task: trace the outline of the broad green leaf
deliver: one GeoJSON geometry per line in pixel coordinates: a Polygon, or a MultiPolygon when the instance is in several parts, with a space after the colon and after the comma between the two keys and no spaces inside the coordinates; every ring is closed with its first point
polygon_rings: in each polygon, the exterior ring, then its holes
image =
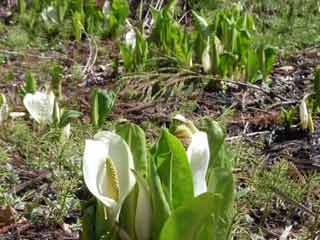
{"type": "Polygon", "coordinates": [[[106,121],[107,115],[111,112],[115,102],[116,96],[116,94],[112,91],[108,92],[104,90],[99,89],[95,89],[93,92],[92,97],[92,105],[91,114],[93,125],[100,128],[104,123],[106,121]]]}
{"type": "Polygon", "coordinates": [[[138,189],[138,185],[135,185],[133,189],[129,194],[123,203],[121,210],[119,219],[120,225],[127,233],[131,238],[131,240],[135,240],[136,239],[135,230],[135,225],[136,209],[137,205],[138,189]]]}
{"type": "Polygon", "coordinates": [[[75,12],[72,17],[73,29],[73,34],[77,42],[81,40],[83,24],[82,25],[84,15],[80,12],[75,12]]]}
{"type": "Polygon", "coordinates": [[[214,36],[212,40],[212,46],[213,44],[212,50],[212,54],[211,58],[212,66],[213,73],[218,74],[219,70],[220,60],[220,54],[222,53],[223,49],[220,39],[216,36],[214,36]]]}
{"type": "Polygon", "coordinates": [[[51,86],[53,91],[55,95],[55,96],[59,98],[62,94],[62,78],[63,70],[60,65],[56,64],[53,64],[53,66],[50,70],[51,82],[51,86]]]}
{"type": "Polygon", "coordinates": [[[67,111],[63,112],[62,116],[60,118],[60,122],[59,124],[61,128],[62,128],[69,124],[73,118],[74,119],[79,118],[82,114],[82,113],[77,111],[71,110],[69,111],[67,111]]]}
{"type": "MultiPolygon", "coordinates": [[[[135,168],[135,172],[136,171],[143,176],[147,176],[147,157],[146,138],[143,130],[138,126],[132,123],[128,122],[119,123],[116,127],[116,133],[118,134],[125,140],[129,147],[133,156],[135,168]]],[[[127,232],[131,237],[133,239],[135,239],[135,228],[136,208],[137,204],[138,190],[137,185],[129,195],[123,204],[120,219],[122,226],[127,232]]]]}
{"type": "Polygon", "coordinates": [[[317,111],[320,106],[320,65],[316,67],[314,77],[314,84],[315,100],[315,112],[317,112],[317,111]]]}
{"type": "Polygon", "coordinates": [[[266,80],[267,77],[270,73],[272,69],[272,68],[277,56],[277,49],[273,47],[269,46],[266,46],[264,50],[265,58],[265,63],[263,75],[264,76],[264,80],[266,80]]]}
{"type": "Polygon", "coordinates": [[[210,158],[209,169],[215,168],[218,167],[224,167],[230,169],[233,163],[225,161],[224,154],[224,146],[225,134],[223,128],[215,121],[207,118],[203,120],[204,129],[205,127],[208,137],[209,144],[210,150],[210,158]]]}
{"type": "Polygon", "coordinates": [[[144,131],[138,125],[128,122],[123,122],[118,124],[117,123],[116,130],[117,134],[119,134],[126,142],[131,150],[134,160],[135,170],[140,174],[143,176],[147,176],[147,154],[146,139],[144,131]]]}
{"type": "MultiPolygon", "coordinates": [[[[160,240],[182,240],[204,240],[204,238],[200,238],[200,234],[202,230],[206,225],[211,217],[213,213],[216,208],[214,204],[217,200],[217,196],[211,193],[205,193],[201,195],[186,202],[176,209],[171,215],[166,222],[161,232],[160,236],[160,240]]],[[[212,236],[210,236],[206,239],[212,239],[212,236]]]]}
{"type": "Polygon", "coordinates": [[[234,72],[234,68],[238,58],[238,56],[229,52],[224,52],[220,57],[220,62],[219,68],[220,74],[224,77],[228,76],[230,77],[232,76],[234,72]]]}
{"type": "Polygon", "coordinates": [[[158,237],[163,226],[165,222],[170,215],[171,212],[169,204],[167,201],[162,187],[160,178],[158,174],[154,157],[153,156],[150,160],[149,168],[150,174],[149,173],[150,179],[150,187],[151,193],[152,209],[153,213],[152,224],[152,233],[153,239],[158,239],[158,237]]]}
{"type": "Polygon", "coordinates": [[[194,194],[193,191],[193,180],[191,168],[183,145],[174,135],[170,134],[168,130],[163,130],[159,141],[157,145],[156,156],[158,171],[163,186],[169,197],[170,204],[174,210],[176,208],[186,201],[192,198],[194,194]]]}
{"type": "Polygon", "coordinates": [[[250,33],[246,30],[240,30],[237,39],[237,52],[240,57],[240,62],[241,60],[242,64],[245,64],[248,56],[248,51],[252,50],[251,49],[250,47],[251,37],[250,33]]]}
{"type": "Polygon", "coordinates": [[[27,6],[27,4],[25,0],[18,0],[17,3],[18,8],[19,12],[21,15],[25,13],[27,6]]]}
{"type": "Polygon", "coordinates": [[[177,4],[177,0],[169,0],[167,4],[164,8],[164,12],[171,15],[172,16],[174,15],[174,11],[177,4]]]}
{"type": "Polygon", "coordinates": [[[249,49],[247,53],[248,54],[246,68],[246,80],[249,82],[253,83],[257,80],[258,72],[259,67],[256,53],[255,49],[249,49]]]}
{"type": "MultiPolygon", "coordinates": [[[[82,211],[81,222],[82,230],[80,236],[81,239],[84,240],[95,240],[95,204],[92,204],[92,202],[92,201],[81,201],[81,207],[82,211]]],[[[94,200],[93,203],[95,203],[95,201],[94,200]]]]}
{"type": "Polygon", "coordinates": [[[96,204],[96,208],[95,225],[95,239],[98,240],[103,236],[105,236],[110,229],[108,229],[108,221],[106,220],[106,216],[107,217],[105,213],[106,213],[105,206],[98,200],[97,200],[96,204]]]}
{"type": "Polygon", "coordinates": [[[152,221],[152,209],[151,200],[150,189],[148,184],[144,178],[138,172],[134,171],[135,176],[138,184],[138,194],[136,211],[135,222],[135,229],[136,235],[138,240],[150,240],[151,235],[152,221]]]}
{"type": "Polygon", "coordinates": [[[198,31],[205,35],[206,35],[206,34],[208,30],[208,24],[207,20],[203,17],[199,15],[194,11],[192,11],[192,13],[194,17],[196,25],[198,31]]]}
{"type": "Polygon", "coordinates": [[[213,218],[212,217],[213,223],[212,225],[213,229],[214,237],[210,239],[219,240],[225,240],[230,239],[231,226],[232,224],[234,213],[234,198],[235,194],[234,193],[235,189],[233,176],[231,170],[226,169],[222,168],[215,168],[211,173],[208,183],[208,191],[213,193],[218,196],[212,204],[214,205],[213,218]]]}
{"type": "Polygon", "coordinates": [[[125,20],[129,14],[129,9],[128,0],[113,0],[112,3],[112,13],[117,19],[120,24],[123,24],[125,20]]]}
{"type": "Polygon", "coordinates": [[[37,82],[35,78],[34,77],[31,72],[28,72],[26,76],[25,84],[24,88],[24,92],[25,94],[30,93],[34,94],[36,92],[37,88],[37,82]]]}

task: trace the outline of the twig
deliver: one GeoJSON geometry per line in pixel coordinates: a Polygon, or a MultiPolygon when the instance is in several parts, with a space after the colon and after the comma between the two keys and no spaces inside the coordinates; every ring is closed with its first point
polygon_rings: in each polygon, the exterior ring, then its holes
{"type": "Polygon", "coordinates": [[[184,18],[189,14],[190,10],[186,11],[178,21],[178,23],[181,23],[184,18]]]}
{"type": "Polygon", "coordinates": [[[50,60],[60,58],[62,60],[66,60],[70,61],[74,63],[76,63],[76,61],[71,58],[70,58],[66,56],[61,56],[61,55],[57,57],[57,56],[50,57],[48,56],[39,55],[27,53],[18,52],[16,51],[12,51],[1,49],[0,48],[0,53],[11,55],[26,56],[28,56],[41,59],[45,59],[50,60]]]}
{"type": "Polygon", "coordinates": [[[16,194],[20,192],[30,185],[32,185],[43,180],[44,179],[49,178],[51,174],[49,172],[45,172],[43,173],[42,173],[38,176],[17,186],[13,188],[10,192],[16,194]]]}
{"type": "Polygon", "coordinates": [[[84,33],[88,39],[89,43],[89,55],[85,66],[82,71],[82,79],[86,79],[81,83],[80,82],[79,86],[82,87],[86,84],[87,73],[91,70],[95,63],[97,58],[98,52],[98,47],[96,41],[88,34],[83,26],[82,25],[82,29],[84,33]],[[91,45],[94,44],[94,47],[91,45]]]}
{"type": "Polygon", "coordinates": [[[251,137],[255,136],[262,135],[270,133],[270,131],[261,131],[259,132],[255,132],[251,133],[243,134],[236,136],[227,137],[226,140],[227,141],[231,142],[235,140],[240,139],[244,137],[251,137]]]}
{"type": "Polygon", "coordinates": [[[250,83],[246,83],[238,81],[227,80],[223,80],[223,82],[232,84],[237,85],[244,87],[250,88],[261,91],[262,92],[266,94],[267,95],[273,95],[275,97],[279,98],[279,99],[284,101],[288,101],[289,100],[279,95],[276,95],[271,92],[268,90],[258,86],[259,85],[255,85],[250,83]]]}
{"type": "Polygon", "coordinates": [[[296,100],[288,100],[290,101],[280,102],[273,104],[272,105],[267,107],[268,110],[279,107],[286,105],[298,104],[297,103],[299,102],[296,100]]]}

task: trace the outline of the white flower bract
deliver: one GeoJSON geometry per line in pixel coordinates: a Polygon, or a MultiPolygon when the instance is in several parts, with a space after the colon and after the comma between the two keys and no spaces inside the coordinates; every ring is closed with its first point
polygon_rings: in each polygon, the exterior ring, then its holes
{"type": "Polygon", "coordinates": [[[32,118],[37,122],[40,124],[47,124],[52,122],[53,120],[53,116],[55,97],[52,91],[48,94],[41,92],[35,92],[34,94],[30,94],[30,93],[26,94],[23,100],[24,105],[27,110],[32,118]]]}
{"type": "Polygon", "coordinates": [[[299,108],[300,120],[301,126],[303,129],[307,129],[309,124],[309,115],[306,102],[304,101],[306,100],[302,100],[300,105],[299,108]]]}
{"type": "Polygon", "coordinates": [[[129,46],[134,49],[136,45],[136,33],[134,29],[133,28],[132,26],[131,29],[126,33],[125,38],[125,43],[129,46]]]}
{"type": "Polygon", "coordinates": [[[132,189],[136,182],[134,175],[130,169],[134,169],[133,156],[126,142],[118,135],[109,131],[102,131],[95,135],[93,140],[86,140],[83,161],[83,173],[85,182],[90,192],[107,207],[111,209],[115,217],[118,218],[121,208],[123,202],[132,189]],[[119,186],[119,198],[115,199],[110,195],[110,183],[108,179],[112,178],[114,173],[109,171],[106,167],[106,159],[110,159],[117,175],[119,186]]]}
{"type": "Polygon", "coordinates": [[[9,108],[5,95],[1,94],[0,97],[1,97],[0,114],[0,124],[1,124],[8,119],[9,113],[9,108]]]}

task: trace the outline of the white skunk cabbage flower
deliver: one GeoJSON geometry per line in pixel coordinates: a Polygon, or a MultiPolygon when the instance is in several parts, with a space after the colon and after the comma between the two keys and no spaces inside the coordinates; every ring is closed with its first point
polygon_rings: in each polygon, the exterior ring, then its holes
{"type": "Polygon", "coordinates": [[[52,6],[50,6],[46,8],[42,11],[41,16],[44,22],[47,23],[49,22],[56,23],[58,22],[58,15],[56,9],[52,6]]]}
{"type": "Polygon", "coordinates": [[[182,115],[177,115],[173,118],[182,122],[184,126],[185,126],[190,130],[185,132],[185,136],[189,136],[190,140],[190,143],[187,148],[187,154],[189,162],[191,167],[193,178],[194,191],[195,197],[207,191],[206,175],[209,163],[210,157],[210,152],[207,134],[203,131],[199,131],[194,125],[192,121],[188,120],[182,115]]]}
{"type": "Polygon", "coordinates": [[[202,54],[202,66],[204,70],[204,72],[208,73],[211,69],[211,64],[210,47],[210,42],[208,38],[206,46],[202,54]]]}
{"type": "Polygon", "coordinates": [[[9,108],[5,95],[1,94],[0,97],[0,124],[1,124],[8,119],[9,113],[9,108]]]}
{"type": "Polygon", "coordinates": [[[309,125],[309,115],[306,102],[304,101],[306,100],[302,100],[300,105],[299,107],[300,121],[302,129],[307,129],[309,125]]]}
{"type": "Polygon", "coordinates": [[[110,1],[108,0],[106,0],[103,5],[102,10],[102,11],[105,17],[106,16],[109,14],[111,7],[110,1]]]}
{"type": "Polygon", "coordinates": [[[134,169],[133,157],[129,147],[125,141],[118,134],[108,131],[103,131],[96,134],[93,140],[86,140],[83,161],[83,170],[84,180],[90,192],[109,209],[111,210],[112,218],[118,219],[122,204],[136,183],[135,176],[131,170],[134,169]]]}
{"type": "Polygon", "coordinates": [[[62,134],[64,139],[69,139],[71,135],[71,125],[70,123],[66,125],[62,130],[62,134]]]}
{"type": "Polygon", "coordinates": [[[279,239],[280,240],[287,240],[290,234],[293,227],[291,224],[289,227],[288,225],[282,233],[279,239]]]}
{"type": "Polygon", "coordinates": [[[30,94],[30,93],[26,94],[23,100],[24,105],[27,110],[32,118],[37,122],[40,124],[45,124],[50,123],[53,121],[53,117],[55,98],[55,97],[52,91],[48,94],[41,92],[35,92],[34,94],[30,94]]]}
{"type": "Polygon", "coordinates": [[[214,38],[214,42],[217,54],[219,55],[223,53],[224,50],[223,45],[220,39],[216,36],[214,38]]]}
{"type": "Polygon", "coordinates": [[[130,25],[130,30],[126,33],[125,37],[125,41],[126,45],[130,46],[133,50],[135,48],[136,44],[136,33],[133,27],[131,26],[130,25]]]}
{"type": "Polygon", "coordinates": [[[210,152],[209,147],[207,135],[204,131],[197,131],[192,135],[192,139],[190,144],[187,149],[187,155],[190,162],[191,167],[193,176],[194,191],[195,197],[203,193],[207,192],[206,175],[209,163],[210,156],[210,152]]]}

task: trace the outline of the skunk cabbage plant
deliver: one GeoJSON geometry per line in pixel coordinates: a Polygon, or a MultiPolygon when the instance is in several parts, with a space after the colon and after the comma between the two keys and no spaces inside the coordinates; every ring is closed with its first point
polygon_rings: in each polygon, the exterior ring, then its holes
{"type": "Polygon", "coordinates": [[[27,110],[32,118],[37,122],[40,124],[48,124],[53,122],[53,117],[55,98],[53,92],[48,93],[40,92],[35,92],[34,94],[28,93],[25,96],[23,100],[24,105],[27,110]]]}
{"type": "Polygon", "coordinates": [[[9,113],[9,108],[5,95],[1,94],[0,97],[0,124],[1,124],[5,121],[7,120],[9,113]]]}
{"type": "Polygon", "coordinates": [[[102,131],[95,135],[93,139],[86,141],[83,162],[83,170],[84,180],[89,190],[94,197],[94,201],[88,200],[86,204],[82,204],[83,215],[82,222],[83,230],[81,235],[83,240],[117,239],[122,240],[156,240],[179,240],[183,239],[196,240],[210,239],[215,240],[231,240],[234,194],[234,184],[230,164],[221,164],[222,161],[230,162],[230,155],[225,154],[224,137],[217,138],[222,129],[216,124],[211,124],[210,120],[207,125],[207,132],[199,130],[192,122],[181,115],[177,115],[174,119],[180,124],[172,129],[174,135],[168,129],[163,129],[159,138],[151,148],[147,150],[145,135],[142,129],[135,125],[127,122],[122,125],[116,127],[116,132],[102,131]],[[97,221],[102,215],[104,219],[97,221]],[[104,210],[101,211],[101,203],[104,210]]]}

